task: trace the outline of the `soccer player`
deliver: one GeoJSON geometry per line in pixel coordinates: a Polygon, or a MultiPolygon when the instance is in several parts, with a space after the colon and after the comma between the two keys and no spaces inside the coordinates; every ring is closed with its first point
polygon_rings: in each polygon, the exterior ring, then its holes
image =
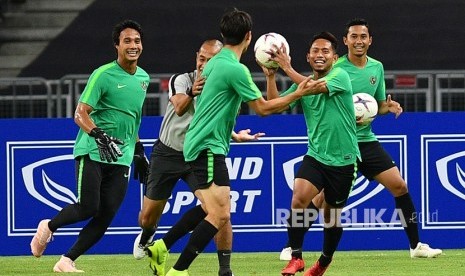
{"type": "MultiPolygon", "coordinates": [[[[300,84],[295,92],[284,97],[268,101],[263,98],[261,92],[253,82],[250,72],[246,66],[240,63],[240,58],[249,46],[252,38],[252,19],[248,13],[234,9],[221,16],[220,27],[224,45],[221,51],[210,60],[205,67],[202,74],[206,80],[202,93],[198,100],[195,113],[185,137],[185,141],[183,150],[185,159],[191,168],[197,180],[196,189],[205,204],[207,214],[194,229],[188,242],[174,266],[168,271],[167,276],[180,275],[189,275],[187,269],[194,260],[203,250],[220,229],[226,225],[230,218],[230,181],[225,161],[225,157],[229,151],[231,135],[241,103],[244,100],[257,114],[263,116],[284,111],[290,103],[309,93],[318,86],[324,85],[324,81],[316,81],[308,78],[300,84]]],[[[166,249],[157,241],[147,248],[158,265],[164,265],[165,259],[158,257],[165,253],[166,249]]]]}
{"type": "Polygon", "coordinates": [[[80,128],[75,142],[74,151],[78,197],[78,203],[66,205],[54,218],[41,220],[31,243],[31,252],[36,257],[40,257],[43,253],[53,234],[60,227],[82,221],[89,220],[80,232],[77,240],[55,265],[52,271],[59,272],[84,272],[75,267],[75,260],[100,240],[111,223],[123,200],[126,193],[129,176],[129,168],[134,158],[136,175],[141,182],[145,181],[148,166],[148,162],[143,153],[143,146],[138,140],[138,133],[141,121],[142,109],[149,81],[149,76],[137,63],[143,49],[142,43],[143,35],[141,27],[137,22],[130,20],[125,20],[114,26],[112,36],[117,55],[117,59],[96,69],[90,77],[77,106],[74,119],[76,123],[80,128]]]}
{"type": "MultiPolygon", "coordinates": [[[[184,138],[195,111],[195,106],[198,96],[201,92],[205,81],[201,74],[208,61],[221,50],[223,44],[215,39],[204,41],[196,55],[196,69],[192,72],[181,74],[176,74],[171,77],[169,83],[169,102],[161,126],[159,138],[154,144],[150,160],[150,171],[141,211],[139,215],[139,224],[142,230],[135,240],[133,250],[133,254],[136,259],[142,259],[146,254],[146,246],[151,242],[156,230],[157,225],[167,201],[179,179],[184,180],[195,194],[199,195],[195,191],[195,177],[184,160],[183,151],[184,138]]],[[[169,231],[163,238],[164,246],[168,249],[180,238],[196,227],[196,220],[202,220],[206,215],[200,204],[186,212],[180,220],[169,231]]],[[[229,222],[218,234],[217,244],[220,267],[219,276],[233,275],[230,266],[230,261],[232,245],[232,228],[229,222]]],[[[232,137],[236,142],[255,140],[264,134],[258,133],[254,135],[249,134],[250,130],[244,130],[237,133],[233,132],[232,137]]],[[[150,266],[157,275],[164,275],[164,267],[157,266],[155,261],[150,266]]]]}
{"type": "MultiPolygon", "coordinates": [[[[280,273],[285,276],[294,275],[305,268],[301,250],[305,235],[310,227],[298,220],[308,215],[316,217],[316,213],[312,214],[304,212],[315,197],[324,189],[325,217],[323,249],[318,261],[303,275],[323,275],[330,263],[342,235],[343,229],[340,224],[340,215],[354,183],[357,169],[357,161],[360,156],[357,144],[356,133],[356,124],[354,118],[354,107],[352,97],[352,87],[347,72],[339,68],[332,68],[337,58],[337,40],[330,32],[322,32],[313,36],[307,56],[307,60],[312,69],[313,79],[326,79],[326,86],[290,105],[292,107],[300,103],[303,111],[308,131],[308,150],[295,177],[288,228],[289,244],[293,251],[292,258],[287,265],[280,273]]],[[[267,69],[262,67],[267,78],[267,95],[270,100],[279,97],[276,84],[275,75],[276,70],[267,69]]],[[[294,92],[298,85],[294,84],[280,96],[284,96],[294,92]]]]}
{"type": "MultiPolygon", "coordinates": [[[[404,229],[409,241],[410,247],[410,255],[412,258],[423,257],[429,258],[436,257],[442,253],[442,250],[430,248],[428,244],[421,243],[419,239],[417,219],[417,214],[406,184],[393,160],[381,145],[372,131],[371,124],[365,126],[363,125],[358,126],[357,131],[359,146],[362,156],[362,160],[359,164],[360,171],[366,177],[371,180],[373,179],[385,186],[394,197],[396,208],[400,209],[405,219],[404,224],[404,229]]],[[[341,57],[334,67],[340,67],[347,71],[351,77],[354,93],[363,92],[368,93],[374,97],[379,102],[378,114],[383,115],[383,114],[394,113],[396,118],[402,113],[402,108],[400,104],[391,99],[391,95],[386,96],[386,92],[384,78],[384,69],[382,63],[368,56],[367,52],[372,42],[372,38],[367,21],[363,19],[356,18],[348,22],[346,26],[346,34],[343,39],[349,53],[341,57]]]]}
{"type": "MultiPolygon", "coordinates": [[[[359,164],[359,170],[366,178],[375,180],[385,186],[394,197],[396,208],[401,210],[404,219],[403,223],[405,232],[409,241],[411,258],[432,258],[441,255],[443,250],[430,248],[428,244],[420,242],[418,230],[417,214],[406,184],[393,160],[380,143],[372,131],[371,124],[357,126],[357,137],[362,158],[359,164]]],[[[351,79],[354,93],[363,92],[370,94],[378,101],[378,114],[382,115],[392,113],[397,117],[403,112],[400,104],[391,99],[391,95],[386,96],[384,76],[384,69],[382,63],[368,56],[367,52],[372,42],[372,37],[367,20],[356,18],[349,21],[346,25],[346,33],[343,40],[348,50],[347,54],[339,58],[334,67],[341,68],[347,71],[351,79]]],[[[303,80],[305,76],[299,76],[292,68],[285,58],[279,58],[280,65],[283,65],[283,70],[295,81],[303,80]]]]}

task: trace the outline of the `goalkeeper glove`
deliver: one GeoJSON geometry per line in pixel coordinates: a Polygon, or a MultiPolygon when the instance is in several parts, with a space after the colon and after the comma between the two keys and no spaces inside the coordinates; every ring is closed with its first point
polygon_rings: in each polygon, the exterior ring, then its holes
{"type": "Polygon", "coordinates": [[[123,145],[123,141],[109,136],[101,129],[97,127],[90,131],[89,136],[94,137],[99,151],[101,161],[114,162],[118,161],[118,157],[124,156],[118,145],[123,145]]]}
{"type": "Polygon", "coordinates": [[[139,141],[140,142],[136,142],[135,146],[133,162],[134,162],[134,179],[138,180],[142,184],[147,184],[147,181],[149,169],[149,162],[145,154],[144,148],[142,143],[139,141]]]}

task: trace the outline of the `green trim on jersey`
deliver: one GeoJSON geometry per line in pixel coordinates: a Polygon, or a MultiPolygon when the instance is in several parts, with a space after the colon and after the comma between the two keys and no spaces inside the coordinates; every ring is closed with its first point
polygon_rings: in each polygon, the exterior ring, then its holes
{"type": "Polygon", "coordinates": [[[85,90],[86,90],[89,92],[84,94],[81,100],[83,102],[88,102],[89,100],[89,98],[93,90],[97,80],[98,80],[100,75],[108,69],[116,65],[114,63],[110,63],[103,66],[102,66],[95,71],[95,77],[89,79],[89,82],[85,90]]]}
{"type": "MultiPolygon", "coordinates": [[[[308,148],[307,155],[311,156],[324,164],[331,166],[343,166],[356,163],[358,157],[360,157],[356,136],[356,124],[354,118],[354,106],[352,98],[352,88],[348,74],[343,69],[335,68],[324,77],[327,83],[328,93],[323,93],[305,96],[290,105],[293,107],[297,104],[301,104],[306,122],[308,138],[308,148]]],[[[293,92],[297,89],[297,85],[294,84],[280,96],[283,96],[293,92]]]]}
{"type": "Polygon", "coordinates": [[[350,194],[351,194],[356,182],[358,175],[358,162],[355,162],[354,165],[354,170],[352,183],[351,188],[348,195],[350,196],[350,194]]]}
{"type": "Polygon", "coordinates": [[[213,182],[214,176],[214,154],[209,150],[207,150],[207,175],[207,183],[209,183],[213,182]]]}
{"type": "MultiPolygon", "coordinates": [[[[148,74],[141,68],[137,67],[136,73],[132,75],[123,70],[115,60],[98,68],[91,75],[79,101],[93,107],[90,116],[96,126],[105,131],[108,135],[122,140],[124,144],[119,146],[124,155],[116,161],[111,163],[128,166],[132,163],[135,145],[139,130],[142,114],[142,108],[145,98],[147,89],[150,79],[148,74]]],[[[91,160],[104,163],[109,162],[100,160],[100,155],[94,138],[90,136],[80,128],[77,137],[73,152],[75,157],[88,154],[91,160]]]]}
{"type": "MultiPolygon", "coordinates": [[[[384,73],[384,69],[382,63],[370,57],[367,57],[367,63],[363,69],[356,66],[348,60],[347,55],[344,55],[338,59],[335,65],[335,68],[342,68],[348,73],[351,81],[354,94],[359,93],[367,93],[373,96],[378,101],[386,101],[386,93],[384,73]]],[[[371,123],[363,126],[357,126],[357,138],[359,142],[377,141],[375,134],[372,131],[371,123]]]]}
{"type": "Polygon", "coordinates": [[[206,65],[203,71],[203,76],[207,79],[201,94],[198,98],[195,112],[185,137],[184,150],[183,150],[186,161],[194,161],[202,150],[209,149],[215,154],[227,155],[230,147],[231,134],[233,130],[240,107],[241,103],[256,100],[262,97],[261,92],[253,81],[250,72],[246,66],[240,63],[234,52],[224,47],[220,52],[211,59],[206,65]]]}

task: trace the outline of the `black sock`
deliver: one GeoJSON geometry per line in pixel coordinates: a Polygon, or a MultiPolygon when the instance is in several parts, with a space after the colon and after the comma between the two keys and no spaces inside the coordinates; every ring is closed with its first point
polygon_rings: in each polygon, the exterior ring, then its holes
{"type": "Polygon", "coordinates": [[[409,193],[405,194],[395,198],[396,208],[402,212],[403,217],[406,221],[402,221],[403,226],[409,240],[410,248],[416,248],[419,241],[418,227],[417,222],[417,216],[416,211],[409,193]]]}
{"type": "Polygon", "coordinates": [[[167,232],[163,238],[162,238],[167,248],[170,249],[175,242],[194,229],[206,216],[206,214],[200,205],[196,205],[198,206],[192,208],[188,210],[176,224],[167,232]]]}
{"type": "Polygon", "coordinates": [[[145,228],[142,229],[142,232],[140,240],[139,245],[145,246],[152,235],[156,232],[157,226],[155,226],[155,227],[147,229],[145,228]]]}
{"type": "Polygon", "coordinates": [[[331,261],[333,255],[336,250],[342,236],[343,231],[343,227],[333,227],[329,228],[324,228],[324,232],[323,253],[319,258],[320,265],[325,267],[328,266],[331,261]]]}
{"type": "Polygon", "coordinates": [[[321,254],[318,260],[319,264],[323,267],[327,267],[331,262],[332,261],[332,257],[325,256],[324,254],[321,254]]]}
{"type": "Polygon", "coordinates": [[[288,247],[292,247],[292,256],[298,258],[302,258],[302,248],[304,240],[305,235],[311,226],[317,219],[318,210],[312,201],[307,208],[303,210],[302,209],[295,212],[291,210],[291,214],[288,220],[288,247]],[[302,211],[305,212],[303,216],[304,217],[303,221],[294,220],[298,222],[296,223],[300,223],[303,225],[292,226],[293,221],[293,216],[298,215],[302,216],[302,211]]]}
{"type": "Polygon", "coordinates": [[[219,262],[220,272],[225,271],[230,271],[230,262],[232,250],[218,250],[217,253],[219,262]]]}
{"type": "Polygon", "coordinates": [[[201,221],[192,233],[187,245],[182,252],[179,258],[173,268],[179,271],[186,270],[197,256],[202,252],[218,231],[216,227],[206,220],[201,221]]]}

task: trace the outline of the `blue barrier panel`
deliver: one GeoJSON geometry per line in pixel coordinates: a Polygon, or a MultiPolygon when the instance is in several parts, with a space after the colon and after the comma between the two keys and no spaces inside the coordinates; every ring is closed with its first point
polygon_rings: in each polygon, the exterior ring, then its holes
{"type": "MultiPolygon", "coordinates": [[[[439,248],[465,248],[465,135],[464,112],[450,113],[406,113],[396,120],[390,115],[377,118],[374,122],[374,127],[379,139],[395,161],[407,182],[417,210],[421,240],[439,248]]],[[[3,155],[0,161],[1,178],[3,183],[0,194],[0,218],[4,223],[0,230],[0,255],[29,255],[29,244],[39,220],[53,217],[64,205],[76,201],[74,161],[72,155],[72,148],[78,128],[71,119],[14,119],[0,121],[1,136],[0,151],[3,155]]],[[[234,234],[234,251],[242,252],[257,251],[280,251],[286,241],[285,218],[289,208],[292,191],[292,180],[306,150],[307,139],[303,117],[299,115],[276,115],[264,118],[253,116],[239,116],[236,130],[249,128],[254,132],[265,132],[266,136],[255,142],[232,144],[230,154],[226,160],[231,179],[232,219],[234,234]]],[[[346,229],[339,248],[343,250],[397,249],[408,249],[408,243],[390,193],[384,187],[359,176],[344,212],[343,221],[346,229]]],[[[89,253],[131,253],[133,241],[139,230],[137,219],[143,197],[143,187],[131,179],[126,197],[119,212],[105,236],[89,253]]],[[[185,211],[199,203],[181,180],[165,209],[157,233],[165,233],[185,211]]],[[[54,240],[47,249],[46,254],[63,254],[74,242],[79,230],[86,222],[60,228],[54,235],[54,240]]],[[[158,135],[161,117],[144,117],[140,134],[148,156],[158,135]]],[[[305,250],[321,250],[322,238],[322,224],[319,218],[306,237],[305,250]]],[[[186,239],[173,246],[172,252],[179,252],[186,239]]],[[[213,243],[208,246],[207,251],[214,251],[213,243]]]]}

